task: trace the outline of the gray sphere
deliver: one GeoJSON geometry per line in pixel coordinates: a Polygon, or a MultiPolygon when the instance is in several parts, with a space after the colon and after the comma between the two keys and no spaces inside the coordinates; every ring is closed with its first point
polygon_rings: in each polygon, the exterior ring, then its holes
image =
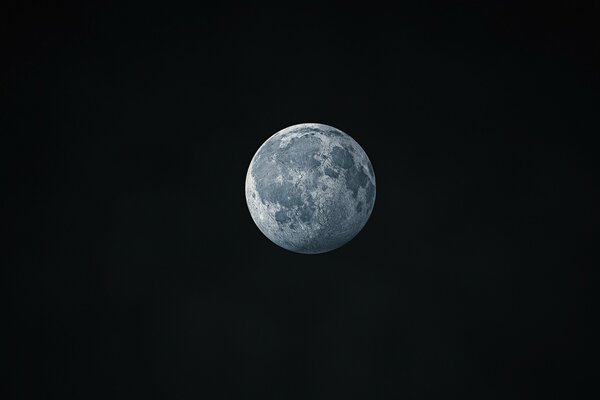
{"type": "Polygon", "coordinates": [[[308,254],[324,253],[342,246],[354,237],[365,225],[372,211],[375,199],[376,185],[374,172],[370,161],[361,146],[344,132],[330,126],[314,123],[307,123],[292,126],[279,131],[265,142],[253,157],[246,176],[245,191],[248,208],[254,221],[263,234],[276,244],[290,251],[308,254]]]}

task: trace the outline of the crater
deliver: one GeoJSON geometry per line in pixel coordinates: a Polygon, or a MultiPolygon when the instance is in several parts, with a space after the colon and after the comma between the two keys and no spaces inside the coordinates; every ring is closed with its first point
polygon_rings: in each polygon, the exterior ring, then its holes
{"type": "Polygon", "coordinates": [[[287,214],[284,210],[280,210],[275,213],[275,217],[276,221],[280,224],[282,224],[286,223],[290,221],[290,219],[287,214]]]}

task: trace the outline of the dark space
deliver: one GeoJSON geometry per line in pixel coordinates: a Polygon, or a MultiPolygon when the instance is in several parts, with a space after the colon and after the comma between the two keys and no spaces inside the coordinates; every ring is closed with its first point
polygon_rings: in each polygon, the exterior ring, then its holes
{"type": "Polygon", "coordinates": [[[569,2],[424,2],[386,7],[373,3],[292,3],[275,7],[160,3],[24,2],[1,6],[0,107],[4,289],[6,300],[4,355],[7,399],[349,399],[429,399],[474,397],[481,399],[587,399],[598,373],[591,367],[592,323],[598,312],[592,307],[594,239],[598,239],[600,197],[595,177],[593,136],[600,132],[598,113],[600,86],[596,29],[600,7],[569,2]],[[257,230],[245,205],[244,181],[249,162],[260,145],[279,129],[302,122],[320,122],[339,128],[357,140],[371,158],[377,179],[377,197],[372,217],[359,235],[344,247],[324,255],[300,255],[278,248],[257,230]]]}

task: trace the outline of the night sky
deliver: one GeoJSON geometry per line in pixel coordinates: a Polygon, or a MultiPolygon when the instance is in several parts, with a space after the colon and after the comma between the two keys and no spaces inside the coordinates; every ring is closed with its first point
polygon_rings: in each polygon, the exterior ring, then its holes
{"type": "Polygon", "coordinates": [[[600,132],[598,44],[594,37],[600,7],[521,2],[514,4],[436,1],[385,9],[373,2],[328,4],[292,3],[276,8],[224,5],[94,2],[43,4],[25,1],[1,10],[0,123],[0,171],[2,177],[3,291],[7,296],[3,358],[10,399],[433,399],[476,397],[480,399],[581,399],[598,371],[588,368],[592,335],[592,257],[598,238],[600,193],[594,174],[592,137],[600,132]],[[307,256],[282,250],[262,235],[250,217],[244,198],[245,173],[254,153],[267,138],[284,127],[303,122],[319,122],[337,127],[352,136],[367,152],[377,177],[377,197],[371,218],[361,233],[345,246],[327,254],[307,256]]]}

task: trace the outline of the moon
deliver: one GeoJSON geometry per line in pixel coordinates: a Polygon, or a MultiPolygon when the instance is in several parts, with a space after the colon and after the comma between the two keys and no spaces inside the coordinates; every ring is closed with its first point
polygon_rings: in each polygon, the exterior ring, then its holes
{"type": "Polygon", "coordinates": [[[258,149],[251,162],[246,175],[245,194],[249,211],[259,230],[273,242],[283,248],[297,253],[310,254],[324,253],[340,247],[352,239],[364,226],[372,213],[376,192],[375,174],[370,160],[358,143],[345,133],[333,127],[317,123],[305,123],[288,127],[274,134],[258,149]]]}

